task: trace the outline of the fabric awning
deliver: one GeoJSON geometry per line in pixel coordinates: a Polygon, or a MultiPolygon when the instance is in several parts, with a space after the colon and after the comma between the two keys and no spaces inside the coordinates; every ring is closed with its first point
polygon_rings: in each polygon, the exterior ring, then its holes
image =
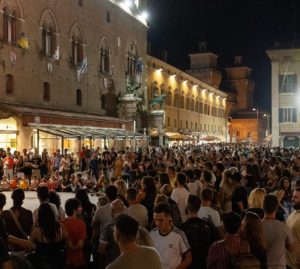
{"type": "Polygon", "coordinates": [[[76,126],[60,125],[56,125],[40,124],[30,123],[29,126],[43,132],[63,137],[64,138],[113,138],[117,139],[132,138],[138,139],[144,138],[144,135],[137,133],[132,132],[125,129],[113,128],[104,128],[88,126],[76,126]]]}

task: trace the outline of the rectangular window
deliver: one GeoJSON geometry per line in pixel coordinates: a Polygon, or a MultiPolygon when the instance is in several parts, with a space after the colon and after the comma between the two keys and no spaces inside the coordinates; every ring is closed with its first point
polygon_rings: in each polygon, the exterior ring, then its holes
{"type": "Polygon", "coordinates": [[[177,128],[177,121],[178,120],[174,119],[174,128],[177,128]]]}
{"type": "Polygon", "coordinates": [[[288,74],[286,75],[280,75],[279,78],[279,92],[282,93],[293,93],[297,91],[297,75],[295,74],[288,74]]]}
{"type": "Polygon", "coordinates": [[[279,122],[285,123],[283,122],[297,122],[297,109],[295,108],[280,108],[279,111],[279,122]]]}
{"type": "Polygon", "coordinates": [[[109,11],[107,11],[106,15],[106,19],[109,24],[111,21],[111,15],[109,11]]]}
{"type": "Polygon", "coordinates": [[[167,125],[169,128],[170,124],[170,119],[171,118],[167,117],[167,125]]]}
{"type": "Polygon", "coordinates": [[[46,102],[50,102],[50,84],[48,82],[44,82],[43,87],[44,88],[43,91],[43,101],[46,102]]]}

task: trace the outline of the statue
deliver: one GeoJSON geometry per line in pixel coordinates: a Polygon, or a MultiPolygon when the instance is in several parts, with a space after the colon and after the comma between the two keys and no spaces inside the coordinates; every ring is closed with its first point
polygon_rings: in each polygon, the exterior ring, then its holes
{"type": "Polygon", "coordinates": [[[159,108],[160,110],[165,102],[166,94],[161,94],[163,95],[156,95],[155,98],[151,99],[149,102],[150,109],[152,109],[157,105],[161,106],[159,108]]]}
{"type": "Polygon", "coordinates": [[[134,85],[131,81],[128,75],[127,74],[126,81],[126,93],[129,94],[134,94],[141,86],[141,80],[139,84],[134,85]]]}

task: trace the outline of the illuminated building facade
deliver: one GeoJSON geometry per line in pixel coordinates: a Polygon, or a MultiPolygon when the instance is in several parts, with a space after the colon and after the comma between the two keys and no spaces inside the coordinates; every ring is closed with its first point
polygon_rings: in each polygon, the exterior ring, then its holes
{"type": "Polygon", "coordinates": [[[148,83],[148,100],[151,100],[157,96],[166,95],[165,103],[163,107],[165,112],[164,135],[166,139],[170,139],[178,137],[181,135],[186,135],[190,137],[195,141],[199,141],[206,136],[216,137],[218,141],[225,141],[227,129],[226,102],[227,94],[216,88],[207,84],[188,73],[178,69],[168,63],[148,55],[147,61],[148,83]]]}
{"type": "Polygon", "coordinates": [[[295,44],[283,44],[277,43],[273,49],[266,50],[271,61],[272,73],[271,81],[272,79],[272,145],[276,147],[280,146],[287,147],[300,147],[300,112],[299,108],[300,100],[299,80],[300,74],[300,47],[292,48],[295,44]]]}
{"type": "Polygon", "coordinates": [[[269,133],[269,113],[262,110],[254,105],[253,98],[255,87],[255,83],[252,79],[252,69],[244,65],[241,56],[235,56],[235,65],[231,67],[226,68],[226,78],[224,82],[224,86],[228,91],[229,97],[229,101],[232,100],[229,116],[229,126],[230,142],[245,143],[263,143],[265,138],[269,133]]]}
{"type": "Polygon", "coordinates": [[[26,0],[0,0],[0,63],[0,147],[18,149],[37,147],[40,151],[44,148],[52,150],[67,148],[76,153],[82,145],[97,146],[115,146],[119,138],[132,137],[133,121],[125,118],[118,110],[118,97],[124,93],[129,81],[139,80],[138,95],[144,95],[146,72],[142,72],[142,67],[146,60],[147,32],[148,28],[145,19],[146,0],[125,1],[117,0],[40,0],[36,1],[26,0]]]}

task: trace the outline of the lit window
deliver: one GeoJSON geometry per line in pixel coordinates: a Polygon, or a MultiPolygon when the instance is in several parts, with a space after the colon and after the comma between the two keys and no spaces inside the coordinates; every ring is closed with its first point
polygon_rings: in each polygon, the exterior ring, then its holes
{"type": "Polygon", "coordinates": [[[283,93],[287,93],[291,92],[292,93],[297,91],[297,75],[295,74],[288,74],[286,75],[280,75],[279,78],[279,92],[283,93]]]}
{"type": "Polygon", "coordinates": [[[297,109],[295,108],[280,108],[279,111],[279,122],[283,123],[286,122],[297,122],[297,109]]]}

